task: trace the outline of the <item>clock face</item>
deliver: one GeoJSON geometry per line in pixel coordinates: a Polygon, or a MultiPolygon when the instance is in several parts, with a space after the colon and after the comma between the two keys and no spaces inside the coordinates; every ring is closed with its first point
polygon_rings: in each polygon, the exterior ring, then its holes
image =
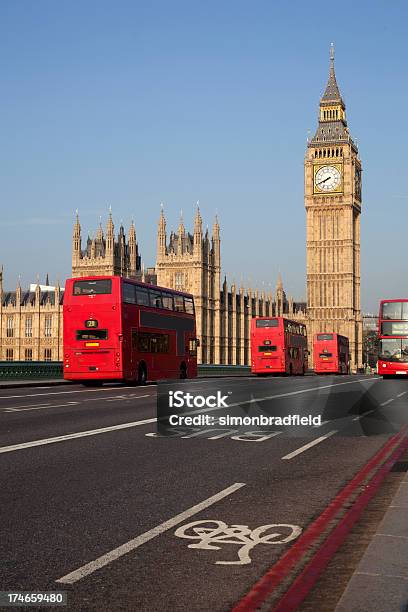
{"type": "Polygon", "coordinates": [[[336,167],[332,166],[322,166],[317,172],[315,176],[315,185],[318,189],[322,191],[327,192],[335,191],[339,186],[341,182],[341,175],[339,171],[336,167]]]}

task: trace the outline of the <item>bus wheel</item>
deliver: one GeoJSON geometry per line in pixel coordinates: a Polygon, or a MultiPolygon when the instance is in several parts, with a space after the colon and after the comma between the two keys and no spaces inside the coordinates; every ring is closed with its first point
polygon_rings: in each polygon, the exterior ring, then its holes
{"type": "Polygon", "coordinates": [[[146,367],[144,364],[140,364],[138,370],[138,376],[137,381],[138,385],[145,385],[147,381],[147,372],[146,367]]]}
{"type": "Polygon", "coordinates": [[[182,363],[180,366],[180,379],[186,379],[187,377],[187,368],[185,363],[182,363]]]}

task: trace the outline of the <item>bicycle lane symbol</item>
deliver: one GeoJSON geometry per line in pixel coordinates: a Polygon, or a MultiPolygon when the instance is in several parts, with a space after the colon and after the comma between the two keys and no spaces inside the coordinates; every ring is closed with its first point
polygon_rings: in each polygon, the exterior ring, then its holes
{"type": "Polygon", "coordinates": [[[272,545],[285,544],[299,537],[302,531],[301,527],[288,524],[272,524],[264,525],[252,530],[246,525],[234,525],[228,526],[224,521],[210,520],[193,521],[178,528],[174,533],[176,537],[199,541],[188,545],[189,548],[205,550],[220,550],[222,545],[229,544],[238,546],[238,561],[215,561],[215,564],[230,565],[243,565],[250,564],[252,560],[248,554],[254,547],[260,544],[267,544],[272,545]]]}

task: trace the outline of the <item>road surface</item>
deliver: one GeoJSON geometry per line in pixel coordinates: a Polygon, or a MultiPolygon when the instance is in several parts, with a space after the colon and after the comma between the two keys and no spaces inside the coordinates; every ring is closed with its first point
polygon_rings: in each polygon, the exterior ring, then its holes
{"type": "MultiPolygon", "coordinates": [[[[0,536],[2,590],[66,591],[71,610],[225,611],[233,609],[322,513],[336,496],[368,462],[408,421],[408,381],[363,376],[310,377],[197,379],[194,384],[198,392],[206,393],[219,388],[232,391],[236,402],[250,395],[259,399],[272,397],[278,410],[322,415],[322,425],[301,430],[290,436],[278,429],[251,435],[239,435],[226,431],[202,432],[198,435],[163,437],[156,434],[156,384],[141,387],[105,386],[94,390],[77,386],[0,390],[1,532],[0,536]]],[[[291,582],[289,577],[272,596],[279,598],[291,582]]]]}

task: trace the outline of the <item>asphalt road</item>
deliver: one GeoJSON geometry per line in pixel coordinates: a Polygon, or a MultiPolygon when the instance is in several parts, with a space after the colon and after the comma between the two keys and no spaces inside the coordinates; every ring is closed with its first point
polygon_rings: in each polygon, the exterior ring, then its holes
{"type": "Polygon", "coordinates": [[[408,381],[359,376],[329,377],[308,376],[287,378],[251,378],[197,379],[193,383],[198,392],[230,391],[236,403],[254,399],[280,413],[321,414],[322,426],[287,430],[277,428],[251,435],[219,430],[162,437],[156,433],[156,384],[143,387],[105,386],[99,389],[85,389],[79,386],[0,390],[0,439],[1,487],[0,526],[1,584],[3,590],[67,591],[69,610],[230,610],[283,554],[307,526],[319,516],[336,494],[408,419],[408,381]]]}

